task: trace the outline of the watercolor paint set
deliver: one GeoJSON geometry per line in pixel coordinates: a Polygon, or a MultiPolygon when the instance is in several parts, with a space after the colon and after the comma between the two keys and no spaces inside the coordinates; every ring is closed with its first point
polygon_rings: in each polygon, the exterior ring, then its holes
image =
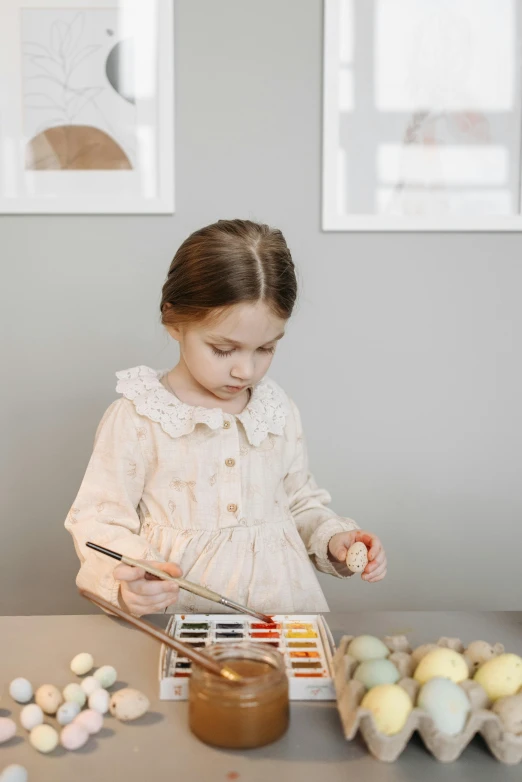
{"type": "MultiPolygon", "coordinates": [[[[268,645],[276,649],[283,655],[289,680],[289,696],[291,700],[335,700],[335,691],[332,672],[332,661],[335,648],[331,632],[321,615],[275,615],[272,624],[267,625],[243,615],[225,614],[192,614],[188,615],[172,615],[165,631],[173,637],[202,650],[215,643],[220,644],[250,642],[268,645]]],[[[187,700],[192,666],[191,661],[179,655],[173,650],[162,644],[160,656],[160,700],[187,700]]]]}

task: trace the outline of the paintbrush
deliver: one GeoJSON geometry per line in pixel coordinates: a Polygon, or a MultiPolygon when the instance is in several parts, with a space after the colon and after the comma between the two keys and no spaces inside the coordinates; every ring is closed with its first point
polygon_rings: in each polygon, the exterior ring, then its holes
{"type": "Polygon", "coordinates": [[[231,681],[240,682],[243,677],[227,666],[223,666],[204,653],[172,637],[149,622],[134,616],[120,607],[112,604],[102,598],[87,591],[80,589],[80,594],[106,611],[115,614],[143,632],[153,637],[157,640],[176,651],[196,664],[215,674],[223,677],[231,681]]]}
{"type": "Polygon", "coordinates": [[[88,547],[131,566],[142,568],[148,573],[162,580],[168,580],[177,582],[180,588],[216,603],[223,605],[239,612],[247,614],[266,624],[273,624],[272,618],[233,601],[205,587],[182,578],[176,578],[155,567],[126,556],[107,548],[103,547],[91,542],[86,542],[87,548],[88,547]]]}

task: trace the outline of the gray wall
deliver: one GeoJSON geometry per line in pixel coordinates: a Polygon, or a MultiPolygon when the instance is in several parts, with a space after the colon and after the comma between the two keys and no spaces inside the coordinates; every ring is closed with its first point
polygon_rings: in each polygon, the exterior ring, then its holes
{"type": "Polygon", "coordinates": [[[322,3],[316,0],[180,0],[176,3],[176,215],[163,217],[0,217],[2,260],[2,512],[0,556],[0,614],[85,613],[91,610],[75,593],[76,555],[63,523],[87,464],[97,421],[114,397],[114,371],[141,363],[162,367],[175,364],[176,352],[158,324],[157,310],[161,285],[175,249],[191,230],[222,217],[250,217],[282,227],[299,266],[303,283],[300,308],[270,372],[301,406],[316,478],[332,491],[334,509],[383,536],[390,559],[389,577],[378,586],[321,578],[332,609],[522,608],[521,423],[522,371],[514,351],[522,337],[520,235],[324,234],[320,230],[320,194],[322,3]]]}

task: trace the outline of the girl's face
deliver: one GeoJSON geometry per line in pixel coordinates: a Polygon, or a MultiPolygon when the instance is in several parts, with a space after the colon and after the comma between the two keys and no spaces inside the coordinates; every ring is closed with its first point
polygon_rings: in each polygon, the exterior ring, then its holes
{"type": "Polygon", "coordinates": [[[203,323],[178,328],[169,326],[169,333],[179,342],[181,360],[197,383],[221,400],[230,400],[261,380],[270,367],[278,340],[284,335],[286,320],[279,318],[261,301],[240,303],[229,307],[218,321],[207,325],[203,323]]]}

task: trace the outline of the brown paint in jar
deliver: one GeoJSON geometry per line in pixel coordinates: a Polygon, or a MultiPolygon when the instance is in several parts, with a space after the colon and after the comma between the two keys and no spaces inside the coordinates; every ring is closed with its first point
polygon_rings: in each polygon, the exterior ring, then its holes
{"type": "Polygon", "coordinates": [[[242,682],[231,682],[224,678],[210,673],[199,666],[194,665],[189,690],[189,726],[195,736],[207,744],[225,748],[255,748],[274,742],[286,732],[289,722],[288,680],[283,656],[274,649],[247,642],[239,644],[221,645],[217,644],[208,648],[207,653],[215,659],[231,668],[245,678],[242,682]]]}

